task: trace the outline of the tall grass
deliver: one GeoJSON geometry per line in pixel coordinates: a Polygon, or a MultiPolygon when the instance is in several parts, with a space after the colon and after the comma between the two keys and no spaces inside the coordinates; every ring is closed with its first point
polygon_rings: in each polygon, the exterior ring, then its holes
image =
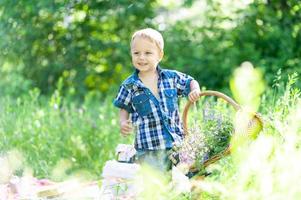
{"type": "MultiPolygon", "coordinates": [[[[204,199],[286,199],[301,199],[301,191],[299,186],[301,183],[301,172],[299,168],[301,163],[300,159],[301,153],[300,145],[301,133],[301,108],[300,89],[293,87],[297,80],[297,75],[294,74],[289,77],[289,81],[284,88],[275,88],[283,94],[275,94],[276,98],[270,95],[261,102],[265,106],[262,110],[265,123],[264,129],[258,138],[247,145],[242,144],[240,148],[232,152],[231,156],[221,161],[217,164],[211,167],[213,175],[202,181],[195,181],[196,193],[199,192],[199,198],[204,199]]],[[[275,92],[270,90],[269,94],[273,94],[275,92]]]]}
{"type": "Polygon", "coordinates": [[[112,102],[112,98],[107,98],[102,101],[95,101],[88,96],[83,103],[78,103],[65,100],[60,94],[58,89],[49,100],[40,95],[39,90],[34,89],[27,95],[14,99],[10,97],[4,97],[0,98],[0,136],[1,140],[0,145],[0,151],[4,157],[6,152],[17,151],[21,153],[24,159],[23,168],[18,170],[20,174],[26,167],[34,172],[34,176],[50,178],[57,180],[61,180],[74,173],[82,173],[91,177],[97,178],[101,173],[102,167],[105,161],[113,157],[116,144],[120,141],[119,132],[116,115],[117,109],[113,108],[112,102]]]}
{"type": "MultiPolygon", "coordinates": [[[[62,96],[59,84],[51,98],[42,97],[37,89],[32,90],[27,94],[15,99],[11,97],[0,97],[0,146],[1,158],[6,156],[11,158],[6,167],[1,163],[0,177],[2,168],[11,169],[10,173],[22,174],[32,170],[34,176],[40,178],[44,177],[59,181],[65,179],[69,176],[78,174],[93,179],[99,179],[104,162],[114,157],[114,150],[118,142],[124,142],[131,143],[131,137],[124,140],[120,137],[117,119],[117,109],[113,108],[111,96],[99,101],[95,101],[93,96],[87,95],[85,100],[80,103],[71,100],[62,96]]],[[[213,173],[204,179],[200,180],[192,178],[193,190],[191,194],[179,195],[172,192],[165,192],[169,187],[162,186],[163,182],[159,184],[161,189],[158,198],[163,199],[269,199],[301,199],[301,172],[300,168],[301,148],[301,110],[300,89],[296,88],[295,84],[298,80],[297,73],[289,76],[289,81],[285,84],[281,82],[281,78],[277,77],[273,88],[265,91],[261,100],[259,110],[264,118],[264,128],[257,139],[249,142],[243,143],[228,156],[207,169],[213,173]]],[[[148,178],[150,185],[145,192],[146,195],[156,193],[156,187],[150,189],[156,182],[154,175],[149,176],[145,175],[144,185],[148,178]]]]}

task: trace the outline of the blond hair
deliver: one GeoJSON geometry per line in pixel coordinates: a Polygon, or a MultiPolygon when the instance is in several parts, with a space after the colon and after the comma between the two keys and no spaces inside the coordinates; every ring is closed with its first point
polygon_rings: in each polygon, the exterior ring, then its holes
{"type": "Polygon", "coordinates": [[[147,28],[136,31],[132,36],[131,43],[131,46],[133,41],[136,37],[142,37],[150,39],[151,41],[155,43],[161,52],[163,52],[164,46],[164,41],[162,36],[161,33],[154,29],[150,28],[147,28]]]}

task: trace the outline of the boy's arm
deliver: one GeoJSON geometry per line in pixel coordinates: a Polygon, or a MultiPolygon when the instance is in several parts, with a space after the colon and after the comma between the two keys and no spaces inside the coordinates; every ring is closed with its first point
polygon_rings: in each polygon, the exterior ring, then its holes
{"type": "Polygon", "coordinates": [[[200,96],[200,92],[201,93],[199,84],[196,80],[192,80],[190,83],[190,91],[191,91],[188,96],[189,100],[192,102],[194,102],[198,100],[200,96]]]}
{"type": "Polygon", "coordinates": [[[132,131],[132,124],[130,118],[129,120],[129,115],[128,111],[124,109],[120,109],[119,115],[120,127],[121,134],[125,136],[129,135],[132,131]]]}

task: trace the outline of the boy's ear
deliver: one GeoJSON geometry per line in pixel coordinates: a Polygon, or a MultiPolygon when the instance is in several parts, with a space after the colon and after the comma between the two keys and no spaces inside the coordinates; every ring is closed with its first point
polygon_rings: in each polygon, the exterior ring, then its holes
{"type": "Polygon", "coordinates": [[[160,61],[163,59],[164,53],[163,51],[160,51],[160,61]]]}

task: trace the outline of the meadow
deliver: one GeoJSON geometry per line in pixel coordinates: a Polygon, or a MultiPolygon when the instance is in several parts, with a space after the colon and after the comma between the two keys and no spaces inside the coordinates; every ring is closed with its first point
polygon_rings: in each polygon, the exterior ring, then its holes
{"type": "MultiPolygon", "coordinates": [[[[1,143],[0,148],[2,161],[6,159],[7,163],[3,162],[0,170],[2,183],[12,175],[24,176],[30,174],[38,178],[46,178],[56,181],[62,181],[72,177],[80,177],[86,180],[100,180],[103,165],[106,161],[115,158],[115,148],[118,143],[132,143],[133,137],[125,138],[120,136],[117,118],[117,111],[112,104],[113,97],[109,97],[97,102],[93,96],[87,96],[83,102],[72,101],[62,95],[59,86],[51,97],[47,98],[40,94],[39,89],[33,89],[18,98],[1,97],[0,128],[1,143]]],[[[157,194],[159,198],[171,199],[264,199],[268,198],[279,199],[289,196],[289,199],[298,199],[301,192],[299,188],[301,174],[298,168],[300,155],[300,129],[301,113],[300,90],[295,85],[298,80],[297,74],[291,74],[288,82],[283,82],[280,76],[275,77],[274,86],[261,94],[259,110],[264,120],[264,128],[255,140],[240,143],[238,148],[229,156],[212,165],[208,169],[212,174],[202,180],[192,179],[194,189],[189,194],[181,195],[168,192],[169,187],[163,187],[163,192],[157,194]]],[[[153,190],[157,187],[151,180],[161,178],[151,174],[150,179],[153,190]]]]}
{"type": "Polygon", "coordinates": [[[64,98],[60,96],[57,90],[52,97],[47,99],[39,95],[39,90],[34,89],[21,97],[14,99],[9,97],[1,98],[1,144],[0,146],[1,152],[13,152],[21,158],[18,165],[13,167],[22,174],[25,169],[31,170],[36,177],[48,177],[58,181],[61,180],[70,173],[84,173],[90,177],[99,177],[104,162],[109,159],[114,157],[115,151],[115,146],[120,140],[116,114],[117,109],[113,109],[112,98],[108,98],[100,102],[90,102],[87,100],[83,103],[66,102],[64,98]]]}
{"type": "MultiPolygon", "coordinates": [[[[200,148],[198,156],[198,166],[210,174],[200,181],[200,173],[190,179],[192,188],[190,192],[179,194],[166,181],[167,177],[144,171],[142,199],[278,199],[301,199],[300,145],[301,133],[301,105],[300,94],[301,82],[299,77],[301,72],[301,27],[300,20],[301,0],[248,0],[244,1],[228,0],[184,0],[180,1],[160,0],[130,1],[126,0],[110,1],[76,0],[69,1],[55,0],[42,0],[22,1],[0,0],[0,184],[0,188],[14,176],[24,177],[28,176],[60,182],[76,177],[101,184],[103,166],[107,160],[115,159],[115,147],[120,143],[133,144],[134,136],[122,137],[119,132],[118,111],[112,103],[122,81],[132,73],[133,69],[131,62],[130,45],[131,36],[137,29],[151,27],[162,33],[164,40],[164,56],[160,66],[189,74],[199,82],[203,90],[214,90],[225,93],[239,103],[244,109],[260,113],[263,121],[263,128],[259,135],[249,137],[242,134],[235,134],[236,127],[245,123],[235,112],[228,116],[226,123],[203,121],[205,107],[201,104],[203,100],[193,105],[188,116],[190,131],[198,135],[196,140],[192,139],[200,148]],[[230,155],[204,169],[202,167],[204,156],[219,152],[228,144],[234,146],[230,155]]],[[[213,116],[228,109],[217,104],[213,116]]],[[[183,98],[180,102],[180,110],[182,113],[187,100],[183,98]]],[[[187,188],[187,184],[183,184],[182,188],[187,188]]]]}

